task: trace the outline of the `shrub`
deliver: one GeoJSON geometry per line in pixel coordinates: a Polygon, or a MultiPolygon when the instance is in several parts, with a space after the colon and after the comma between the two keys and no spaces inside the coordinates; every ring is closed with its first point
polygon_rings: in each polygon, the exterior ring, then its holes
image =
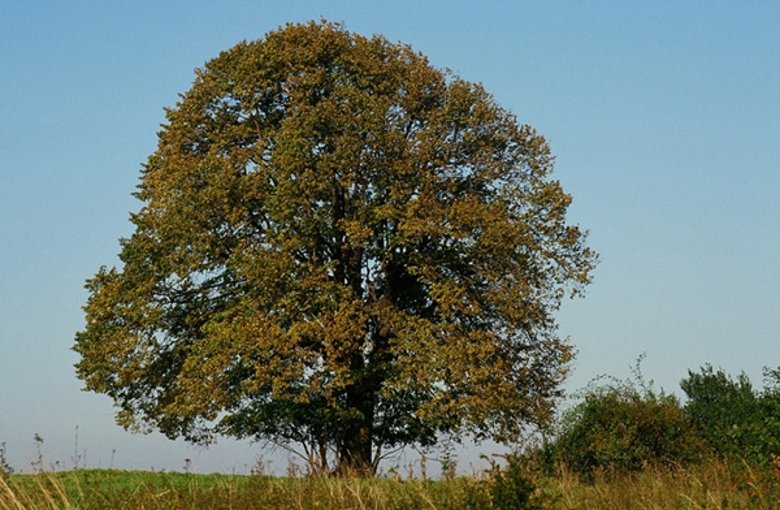
{"type": "Polygon", "coordinates": [[[490,474],[492,485],[492,498],[493,508],[500,510],[542,510],[544,506],[543,501],[535,494],[536,488],[523,467],[524,458],[516,454],[511,454],[506,457],[507,465],[502,469],[493,464],[490,474]]]}
{"type": "Polygon", "coordinates": [[[763,392],[756,391],[747,376],[742,372],[735,380],[720,369],[716,371],[707,364],[697,373],[689,372],[688,378],[680,383],[688,398],[684,410],[687,417],[705,439],[713,451],[727,458],[743,459],[751,463],[766,464],[780,449],[780,369],[766,371],[767,382],[763,392]]]}
{"type": "Polygon", "coordinates": [[[698,459],[702,440],[690,428],[677,398],[662,392],[658,393],[646,388],[640,390],[630,383],[616,383],[588,388],[581,402],[564,415],[558,436],[552,444],[553,458],[587,478],[591,478],[596,470],[623,472],[636,471],[653,464],[688,464],[698,459]]]}

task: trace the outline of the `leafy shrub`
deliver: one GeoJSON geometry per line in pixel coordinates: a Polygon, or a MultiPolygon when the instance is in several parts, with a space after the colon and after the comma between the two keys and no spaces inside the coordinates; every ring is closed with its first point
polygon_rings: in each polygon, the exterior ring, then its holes
{"type": "Polygon", "coordinates": [[[511,454],[506,457],[507,464],[503,469],[493,464],[490,474],[492,485],[492,496],[493,508],[500,510],[540,510],[544,509],[543,502],[534,494],[536,489],[535,485],[528,476],[523,467],[523,457],[516,454],[511,454]]]}
{"type": "Polygon", "coordinates": [[[764,390],[759,399],[760,404],[763,427],[762,441],[763,445],[763,453],[768,452],[770,457],[778,470],[778,479],[780,479],[780,366],[773,370],[765,369],[765,383],[764,390]]]}
{"type": "Polygon", "coordinates": [[[680,383],[688,398],[684,411],[688,418],[706,440],[714,452],[726,457],[743,459],[749,462],[763,464],[769,462],[772,455],[780,451],[780,368],[773,371],[766,370],[767,382],[763,392],[756,391],[744,372],[734,379],[721,370],[715,371],[707,364],[697,373],[689,372],[688,378],[680,383]]]}
{"type": "Polygon", "coordinates": [[[552,444],[553,458],[589,479],[596,470],[626,472],[639,470],[649,465],[662,464],[688,464],[698,459],[702,441],[698,435],[692,432],[677,398],[648,388],[638,389],[633,384],[624,382],[592,387],[587,389],[581,402],[564,415],[558,436],[552,444]]]}

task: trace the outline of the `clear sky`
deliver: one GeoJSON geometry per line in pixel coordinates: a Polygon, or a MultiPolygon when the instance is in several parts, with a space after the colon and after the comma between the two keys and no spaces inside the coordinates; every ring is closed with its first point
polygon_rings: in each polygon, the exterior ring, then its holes
{"type": "Polygon", "coordinates": [[[547,137],[557,158],[557,177],[574,198],[569,218],[591,231],[590,242],[602,258],[586,298],[566,303],[558,316],[562,333],[570,336],[579,353],[566,389],[574,391],[602,372],[625,378],[638,355],[645,353],[644,374],[668,391],[679,393],[678,382],[691,370],[709,362],[734,374],[743,370],[760,386],[762,366],[780,366],[780,3],[771,1],[467,1],[311,1],[179,2],[28,1],[0,0],[0,442],[6,442],[10,461],[17,469],[28,469],[34,456],[33,433],[44,437],[43,452],[50,461],[72,466],[75,427],[79,425],[79,453],[86,449],[87,465],[107,467],[116,449],[114,467],[180,469],[188,457],[197,471],[245,471],[261,450],[258,445],[223,441],[205,453],[154,435],[132,436],[115,425],[109,397],[81,392],[74,371],[73,336],[83,326],[84,282],[103,264],[116,264],[119,238],[132,232],[128,214],[141,206],[131,197],[143,162],[154,149],[163,113],[192,82],[193,69],[243,39],[256,39],[283,24],[324,17],[362,34],[380,33],[426,54],[434,65],[451,69],[465,79],[482,82],[500,103],[547,137]]]}

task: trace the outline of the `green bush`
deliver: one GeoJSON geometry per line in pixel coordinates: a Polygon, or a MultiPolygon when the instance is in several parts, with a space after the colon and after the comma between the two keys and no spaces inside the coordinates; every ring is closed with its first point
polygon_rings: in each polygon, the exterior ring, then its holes
{"type": "Polygon", "coordinates": [[[764,390],[759,399],[763,428],[762,440],[763,446],[763,453],[768,453],[770,458],[775,462],[778,468],[778,473],[780,473],[780,366],[773,370],[765,369],[765,383],[764,390]]]}
{"type": "Polygon", "coordinates": [[[667,465],[687,464],[697,460],[703,443],[701,438],[691,430],[677,398],[662,392],[658,393],[646,388],[640,390],[630,383],[615,383],[589,388],[580,403],[564,415],[557,437],[551,446],[553,459],[566,465],[572,470],[590,479],[596,470],[621,472],[638,471],[649,465],[663,464],[667,465]]]}
{"type": "Polygon", "coordinates": [[[710,365],[700,368],[700,373],[689,372],[689,376],[680,383],[688,398],[684,411],[691,423],[706,440],[712,450],[718,454],[728,458],[745,460],[751,463],[765,464],[771,460],[771,456],[780,452],[780,369],[766,371],[767,382],[763,392],[755,390],[744,372],[734,379],[721,370],[714,371],[710,365]]]}
{"type": "Polygon", "coordinates": [[[543,501],[535,495],[536,488],[523,466],[525,458],[516,454],[511,454],[506,457],[507,464],[504,468],[500,468],[494,463],[490,472],[492,486],[492,508],[499,510],[542,510],[544,506],[543,501]]]}

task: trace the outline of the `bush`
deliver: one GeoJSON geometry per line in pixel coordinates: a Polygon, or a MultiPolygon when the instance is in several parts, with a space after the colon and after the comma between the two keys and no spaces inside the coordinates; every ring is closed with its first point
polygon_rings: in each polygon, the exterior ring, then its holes
{"type": "Polygon", "coordinates": [[[524,458],[516,454],[511,454],[506,457],[507,465],[502,469],[493,464],[490,474],[492,485],[492,498],[493,508],[500,510],[542,510],[544,506],[543,501],[535,495],[536,487],[523,468],[524,458]]]}
{"type": "Polygon", "coordinates": [[[662,464],[666,465],[687,464],[698,460],[703,441],[698,435],[692,432],[677,398],[662,392],[658,393],[646,388],[640,390],[630,383],[616,383],[588,388],[580,403],[564,415],[558,436],[551,446],[553,452],[552,457],[586,478],[591,478],[595,471],[602,470],[621,472],[637,471],[649,465],[662,464]]]}
{"type": "Polygon", "coordinates": [[[713,451],[726,458],[743,459],[754,464],[767,464],[773,455],[780,451],[780,368],[773,371],[766,370],[767,382],[763,392],[756,391],[744,373],[733,379],[722,370],[715,371],[707,364],[697,373],[689,372],[688,378],[680,383],[688,398],[684,411],[690,421],[705,439],[713,451]]]}

